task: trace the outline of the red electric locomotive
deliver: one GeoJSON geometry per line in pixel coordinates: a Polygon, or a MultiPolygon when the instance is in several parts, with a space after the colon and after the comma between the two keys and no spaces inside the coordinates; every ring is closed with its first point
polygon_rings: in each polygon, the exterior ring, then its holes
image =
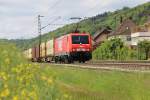
{"type": "Polygon", "coordinates": [[[75,61],[84,62],[90,60],[92,57],[92,39],[90,34],[82,33],[70,33],[72,34],[68,34],[55,39],[54,42],[54,56],[55,62],[59,62],[72,63],[75,61]]]}

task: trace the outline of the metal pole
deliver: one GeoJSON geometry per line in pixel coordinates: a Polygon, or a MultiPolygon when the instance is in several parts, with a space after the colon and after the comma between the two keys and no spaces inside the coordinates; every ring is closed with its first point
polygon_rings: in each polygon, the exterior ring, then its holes
{"type": "MultiPolygon", "coordinates": [[[[74,20],[79,20],[79,21],[83,18],[77,17],[73,17],[69,19],[74,20]]],[[[78,21],[76,24],[77,25],[75,31],[76,33],[78,31],[79,23],[78,21]]]]}
{"type": "Polygon", "coordinates": [[[38,28],[39,40],[39,59],[42,57],[40,56],[41,54],[40,50],[41,52],[40,44],[41,46],[41,19],[40,18],[45,16],[38,15],[38,28]]]}
{"type": "Polygon", "coordinates": [[[38,28],[39,40],[39,60],[40,58],[40,53],[41,49],[40,51],[41,39],[41,24],[40,19],[40,15],[38,15],[38,28]]]}

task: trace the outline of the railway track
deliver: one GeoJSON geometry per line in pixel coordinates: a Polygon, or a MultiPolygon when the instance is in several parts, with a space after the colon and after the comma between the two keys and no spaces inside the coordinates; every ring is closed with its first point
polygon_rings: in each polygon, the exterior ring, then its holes
{"type": "Polygon", "coordinates": [[[147,63],[143,62],[89,62],[82,64],[78,63],[72,64],[60,64],[50,63],[54,65],[63,66],[61,65],[68,67],[81,68],[88,69],[92,69],[96,70],[100,69],[107,70],[114,70],[128,72],[149,72],[150,74],[150,62],[145,62],[147,63]]]}
{"type": "Polygon", "coordinates": [[[122,63],[124,62],[120,63],[116,62],[118,63],[86,63],[87,66],[93,66],[94,68],[101,69],[108,69],[109,71],[109,69],[113,70],[128,71],[149,71],[150,73],[150,63],[122,63]]]}
{"type": "Polygon", "coordinates": [[[144,69],[148,70],[149,69],[150,71],[150,63],[85,63],[88,65],[98,66],[109,67],[116,67],[128,69],[144,69]]]}

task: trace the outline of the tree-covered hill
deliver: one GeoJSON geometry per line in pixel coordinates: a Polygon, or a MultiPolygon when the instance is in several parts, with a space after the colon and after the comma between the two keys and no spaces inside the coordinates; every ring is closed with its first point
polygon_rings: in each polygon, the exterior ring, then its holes
{"type": "MultiPolygon", "coordinates": [[[[148,2],[146,3],[133,8],[125,7],[119,10],[117,10],[113,12],[106,12],[102,14],[100,14],[90,18],[88,18],[79,22],[79,29],[82,32],[88,32],[92,34],[92,35],[99,29],[103,28],[104,26],[108,26],[112,28],[114,30],[120,23],[121,16],[124,19],[131,18],[137,25],[141,25],[145,23],[148,19],[150,15],[150,2],[148,2]]],[[[75,30],[76,26],[76,24],[70,24],[58,29],[43,35],[42,37],[42,41],[46,41],[52,38],[53,37],[59,36],[63,34],[66,34],[70,32],[75,30]]],[[[37,45],[39,42],[39,40],[37,36],[36,38],[24,40],[12,40],[12,42],[15,42],[19,48],[24,49],[34,46],[32,45],[37,45]]]]}

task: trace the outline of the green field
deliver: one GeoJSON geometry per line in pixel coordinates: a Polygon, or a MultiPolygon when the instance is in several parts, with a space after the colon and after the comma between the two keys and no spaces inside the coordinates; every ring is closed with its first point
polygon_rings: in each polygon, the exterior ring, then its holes
{"type": "Polygon", "coordinates": [[[114,71],[100,70],[96,70],[82,69],[70,67],[59,66],[46,64],[34,64],[25,60],[23,56],[17,48],[12,44],[4,43],[0,43],[0,100],[150,100],[150,73],[134,73],[114,71]]]}
{"type": "Polygon", "coordinates": [[[57,82],[61,84],[62,86],[61,88],[70,95],[77,100],[77,98],[83,100],[128,100],[149,100],[150,98],[150,74],[142,73],[131,73],[123,72],[111,71],[97,70],[79,69],[57,66],[52,66],[54,67],[49,67],[43,68],[43,72],[51,76],[51,75],[55,75],[57,82]]]}

